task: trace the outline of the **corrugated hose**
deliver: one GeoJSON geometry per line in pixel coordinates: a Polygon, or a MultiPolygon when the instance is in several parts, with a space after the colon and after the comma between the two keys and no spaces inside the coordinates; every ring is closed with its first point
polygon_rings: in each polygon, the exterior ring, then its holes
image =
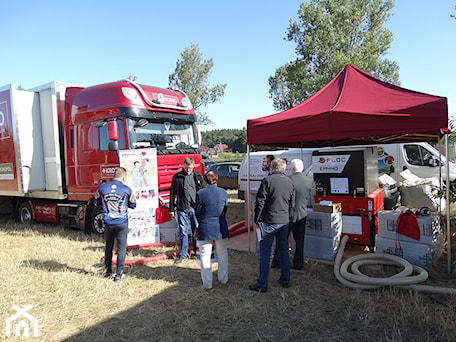
{"type": "Polygon", "coordinates": [[[349,236],[345,235],[342,239],[334,264],[334,273],[337,280],[345,286],[354,289],[369,290],[387,286],[396,286],[413,289],[422,292],[449,294],[456,294],[456,289],[452,288],[422,285],[417,284],[427,280],[428,274],[424,268],[412,264],[406,260],[397,256],[381,253],[362,254],[351,257],[347,259],[341,264],[342,259],[349,236]],[[389,265],[403,268],[401,271],[389,277],[383,278],[371,277],[364,274],[358,268],[366,265],[389,265]]]}

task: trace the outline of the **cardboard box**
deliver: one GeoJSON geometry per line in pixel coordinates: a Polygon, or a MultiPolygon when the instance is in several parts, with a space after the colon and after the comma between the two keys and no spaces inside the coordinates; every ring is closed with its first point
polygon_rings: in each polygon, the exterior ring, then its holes
{"type": "Polygon", "coordinates": [[[383,238],[377,235],[375,239],[376,253],[385,253],[398,256],[406,260],[415,265],[424,267],[433,265],[441,256],[444,248],[444,240],[442,235],[438,236],[436,241],[430,244],[425,244],[414,242],[399,241],[396,239],[383,238]]]}
{"type": "Polygon", "coordinates": [[[338,212],[336,213],[332,213],[316,212],[311,209],[307,209],[307,213],[306,228],[305,232],[306,236],[308,235],[312,235],[321,237],[332,238],[336,236],[340,236],[342,231],[342,213],[338,212]]]}
{"type": "Polygon", "coordinates": [[[307,235],[306,233],[304,243],[304,257],[317,259],[328,260],[334,260],[338,250],[340,243],[340,235],[333,238],[326,238],[313,235],[307,235]]]}
{"type": "Polygon", "coordinates": [[[318,204],[313,204],[313,211],[317,212],[334,213],[341,212],[341,203],[332,203],[332,205],[326,206],[325,206],[318,204]]]}
{"type": "Polygon", "coordinates": [[[179,242],[179,229],[177,228],[160,228],[160,242],[179,242]]]}
{"type": "Polygon", "coordinates": [[[397,223],[400,213],[395,211],[380,211],[378,214],[378,236],[384,238],[414,243],[431,244],[435,243],[443,233],[440,226],[440,220],[438,215],[422,216],[418,214],[417,221],[420,232],[420,240],[418,241],[396,232],[397,227],[397,223]]]}

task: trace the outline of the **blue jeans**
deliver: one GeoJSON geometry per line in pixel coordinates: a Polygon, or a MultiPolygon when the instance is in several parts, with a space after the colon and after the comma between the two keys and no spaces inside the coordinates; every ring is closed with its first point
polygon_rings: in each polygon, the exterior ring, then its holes
{"type": "Polygon", "coordinates": [[[262,222],[260,222],[263,238],[260,242],[260,269],[259,276],[257,280],[257,285],[262,288],[267,288],[271,261],[271,248],[275,238],[276,240],[276,247],[279,255],[280,269],[281,275],[279,279],[280,283],[290,283],[290,259],[289,259],[287,238],[288,236],[288,223],[284,224],[273,224],[262,222]]]}
{"type": "Polygon", "coordinates": [[[177,218],[179,229],[180,242],[181,248],[179,256],[182,258],[188,258],[188,239],[189,241],[188,232],[189,224],[191,225],[191,229],[192,233],[191,238],[194,251],[196,251],[194,244],[195,244],[195,240],[193,236],[195,231],[197,228],[197,221],[194,209],[191,207],[189,212],[177,211],[177,218]]]}
{"type": "Polygon", "coordinates": [[[116,274],[120,275],[123,273],[125,260],[126,256],[126,252],[128,229],[128,223],[123,224],[115,225],[106,225],[105,234],[105,264],[107,272],[112,270],[112,260],[114,241],[117,240],[117,261],[116,274]]]}

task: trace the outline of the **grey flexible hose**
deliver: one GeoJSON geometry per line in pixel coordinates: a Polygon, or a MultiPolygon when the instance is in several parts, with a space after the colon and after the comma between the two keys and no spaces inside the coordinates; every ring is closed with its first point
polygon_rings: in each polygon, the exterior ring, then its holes
{"type": "Polygon", "coordinates": [[[363,254],[350,257],[341,264],[343,254],[349,238],[346,234],[342,239],[334,264],[334,273],[337,280],[345,286],[355,289],[367,290],[374,289],[384,286],[397,286],[414,289],[415,291],[425,292],[451,294],[456,294],[456,288],[439,287],[424,285],[415,285],[418,283],[426,281],[428,277],[427,271],[419,266],[413,265],[406,260],[393,255],[376,253],[370,254],[363,254]],[[400,272],[390,277],[382,278],[370,277],[362,273],[359,269],[362,265],[391,265],[403,268],[400,272]],[[411,275],[414,271],[417,275],[411,275]]]}

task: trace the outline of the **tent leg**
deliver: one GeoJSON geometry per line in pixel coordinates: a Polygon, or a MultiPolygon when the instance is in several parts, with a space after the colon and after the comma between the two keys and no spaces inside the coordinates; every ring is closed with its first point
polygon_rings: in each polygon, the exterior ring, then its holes
{"type": "Polygon", "coordinates": [[[251,204],[250,202],[251,198],[250,193],[250,147],[247,143],[247,188],[245,191],[244,196],[244,200],[247,201],[247,216],[248,246],[248,251],[250,254],[251,250],[251,234],[250,229],[251,225],[250,218],[250,208],[251,204]]]}
{"type": "Polygon", "coordinates": [[[446,217],[447,221],[447,262],[448,273],[451,273],[451,237],[450,214],[450,191],[449,168],[449,136],[448,133],[445,137],[446,160],[446,200],[447,208],[446,213],[447,213],[446,217]]]}

